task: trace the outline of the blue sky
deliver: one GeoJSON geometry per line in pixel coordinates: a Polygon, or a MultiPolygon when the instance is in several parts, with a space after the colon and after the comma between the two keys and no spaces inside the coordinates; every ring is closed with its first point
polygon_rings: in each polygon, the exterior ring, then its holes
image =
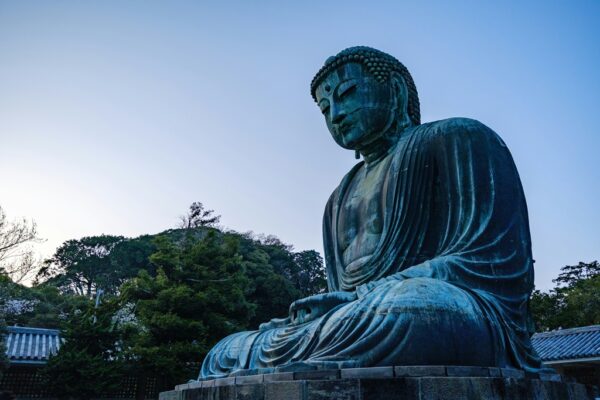
{"type": "Polygon", "coordinates": [[[222,215],[222,224],[231,229],[276,235],[297,249],[321,249],[321,217],[327,197],[355,162],[352,153],[335,146],[309,93],[309,82],[327,57],[350,45],[370,45],[398,57],[411,71],[419,91],[424,122],[456,116],[479,119],[500,134],[511,149],[521,176],[528,201],[536,269],[536,286],[549,289],[561,266],[600,258],[600,168],[598,164],[599,134],[596,121],[600,100],[600,2],[449,2],[351,1],[277,2],[39,1],[0,1],[0,204],[11,217],[24,216],[35,219],[46,242],[38,249],[47,257],[64,240],[103,233],[135,236],[174,227],[191,202],[199,200],[222,215]]]}

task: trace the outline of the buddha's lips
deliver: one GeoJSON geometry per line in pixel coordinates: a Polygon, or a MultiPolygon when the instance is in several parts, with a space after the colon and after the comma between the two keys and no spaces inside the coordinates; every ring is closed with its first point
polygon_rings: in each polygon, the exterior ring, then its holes
{"type": "Polygon", "coordinates": [[[353,125],[355,125],[355,122],[353,122],[351,116],[356,113],[364,109],[362,108],[358,108],[356,109],[351,111],[347,113],[343,121],[338,124],[334,124],[334,128],[338,134],[342,135],[346,133],[350,130],[353,125]]]}
{"type": "Polygon", "coordinates": [[[343,124],[335,125],[335,129],[337,133],[341,135],[345,134],[349,130],[352,125],[348,123],[341,123],[343,124]]]}

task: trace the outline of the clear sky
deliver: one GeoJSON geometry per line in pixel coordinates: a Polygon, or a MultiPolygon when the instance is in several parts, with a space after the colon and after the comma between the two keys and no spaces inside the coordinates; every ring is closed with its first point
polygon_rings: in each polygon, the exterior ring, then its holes
{"type": "Polygon", "coordinates": [[[456,116],[479,119],[501,135],[510,148],[520,172],[528,202],[536,268],[536,286],[549,289],[561,266],[600,258],[600,180],[598,119],[600,98],[600,1],[457,2],[347,1],[188,1],[0,1],[0,204],[11,217],[24,216],[37,220],[41,236],[48,240],[39,249],[47,257],[65,240],[104,233],[132,236],[173,228],[192,201],[200,201],[222,215],[222,224],[231,229],[276,235],[297,249],[321,249],[321,217],[327,197],[355,162],[352,153],[337,147],[329,135],[320,114],[309,94],[309,82],[327,57],[351,45],[369,45],[398,57],[411,70],[419,91],[424,122],[456,116]]]}

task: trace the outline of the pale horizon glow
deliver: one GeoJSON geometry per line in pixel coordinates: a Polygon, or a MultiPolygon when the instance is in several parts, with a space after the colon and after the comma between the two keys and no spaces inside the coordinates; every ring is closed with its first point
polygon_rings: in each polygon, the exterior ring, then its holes
{"type": "Polygon", "coordinates": [[[599,134],[594,120],[600,103],[599,2],[581,0],[573,3],[515,2],[498,4],[474,2],[376,2],[350,1],[278,3],[273,1],[208,3],[187,1],[161,2],[0,1],[0,203],[10,218],[25,217],[35,220],[46,242],[37,247],[46,258],[65,240],[106,233],[131,237],[173,228],[192,201],[201,201],[222,216],[221,224],[230,229],[275,235],[298,250],[315,249],[322,253],[321,217],[329,195],[355,161],[352,153],[335,146],[309,93],[309,82],[327,57],[351,45],[370,45],[396,56],[410,69],[419,91],[423,122],[458,116],[478,119],[500,134],[509,147],[517,164],[528,202],[538,289],[548,290],[563,265],[600,259],[600,169],[598,165],[599,134]]]}

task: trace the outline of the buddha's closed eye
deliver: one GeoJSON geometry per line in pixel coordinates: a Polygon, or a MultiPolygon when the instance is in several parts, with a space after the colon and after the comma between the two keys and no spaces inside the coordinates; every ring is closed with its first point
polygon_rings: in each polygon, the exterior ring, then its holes
{"type": "Polygon", "coordinates": [[[340,84],[337,89],[337,95],[340,99],[352,93],[356,90],[357,85],[356,81],[347,81],[340,83],[340,84]]]}

